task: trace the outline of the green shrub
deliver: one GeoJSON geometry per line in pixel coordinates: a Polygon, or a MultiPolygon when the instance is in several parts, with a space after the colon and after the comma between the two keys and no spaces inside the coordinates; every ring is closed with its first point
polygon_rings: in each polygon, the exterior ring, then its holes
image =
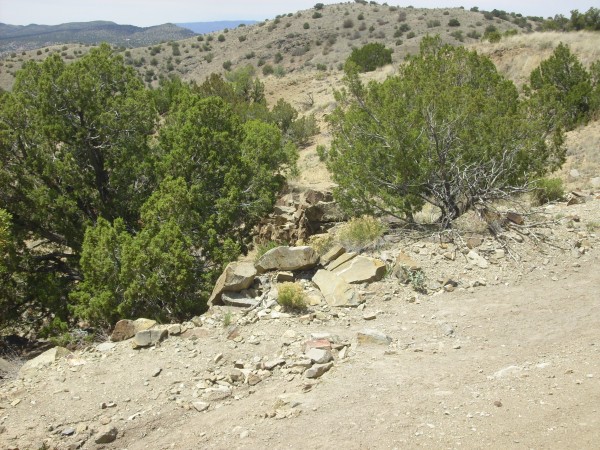
{"type": "Polygon", "coordinates": [[[303,25],[304,30],[305,29],[309,29],[310,28],[310,24],[307,22],[306,21],[303,25]]]}
{"type": "Polygon", "coordinates": [[[391,55],[393,50],[385,48],[384,44],[376,43],[369,43],[362,47],[353,50],[346,63],[347,67],[350,68],[349,63],[350,63],[356,66],[360,72],[367,72],[372,71],[387,64],[391,64],[392,60],[391,55]]]}
{"type": "Polygon", "coordinates": [[[311,137],[319,133],[319,129],[314,114],[313,114],[299,118],[292,123],[291,124],[288,131],[288,135],[295,144],[300,147],[306,147],[310,142],[311,137]]]}
{"type": "Polygon", "coordinates": [[[280,65],[279,65],[275,67],[274,71],[274,75],[279,78],[281,78],[286,75],[286,71],[284,67],[280,65]]]}
{"type": "Polygon", "coordinates": [[[458,19],[454,18],[452,19],[450,19],[448,23],[448,26],[453,27],[459,27],[461,25],[458,19]]]}
{"type": "Polygon", "coordinates": [[[413,31],[409,32],[406,36],[407,39],[411,39],[415,37],[416,35],[413,31]]]}
{"type": "Polygon", "coordinates": [[[232,62],[229,60],[228,60],[224,62],[223,63],[222,67],[227,71],[230,71],[232,66],[232,62]]]}
{"type": "Polygon", "coordinates": [[[316,150],[318,157],[321,162],[326,161],[327,157],[327,150],[325,146],[323,145],[317,145],[316,150]]]}
{"type": "Polygon", "coordinates": [[[364,216],[357,218],[353,218],[341,227],[337,235],[338,239],[343,246],[350,250],[359,250],[375,243],[382,237],[386,230],[386,226],[379,220],[371,216],[364,216]]]}
{"type": "Polygon", "coordinates": [[[265,64],[264,66],[263,64],[262,72],[265,77],[274,73],[274,69],[272,65],[270,64],[265,64]]]}
{"type": "Polygon", "coordinates": [[[218,37],[218,41],[220,42],[224,42],[225,41],[225,37],[224,34],[220,34],[218,37]]]}
{"type": "Polygon", "coordinates": [[[552,202],[564,200],[565,193],[562,180],[558,178],[542,178],[536,182],[534,189],[532,192],[532,203],[536,205],[541,205],[552,202]]]}
{"type": "Polygon", "coordinates": [[[279,51],[274,57],[274,62],[278,64],[279,63],[283,60],[283,56],[279,51]]]}
{"type": "Polygon", "coordinates": [[[441,26],[441,22],[438,20],[429,20],[427,23],[427,27],[429,28],[433,28],[441,26]]]}
{"type": "Polygon", "coordinates": [[[247,36],[244,35],[240,35],[238,38],[239,42],[243,42],[246,41],[247,37],[247,36]]]}
{"type": "Polygon", "coordinates": [[[347,28],[352,28],[354,27],[354,23],[352,19],[348,18],[344,20],[343,24],[343,28],[349,29],[347,28]]]}
{"type": "Polygon", "coordinates": [[[302,287],[300,284],[291,282],[285,282],[278,285],[278,293],[277,302],[285,309],[291,311],[301,311],[307,308],[306,296],[302,287]]]}
{"type": "Polygon", "coordinates": [[[318,19],[322,17],[322,14],[319,12],[314,12],[312,16],[313,19],[318,19]]]}

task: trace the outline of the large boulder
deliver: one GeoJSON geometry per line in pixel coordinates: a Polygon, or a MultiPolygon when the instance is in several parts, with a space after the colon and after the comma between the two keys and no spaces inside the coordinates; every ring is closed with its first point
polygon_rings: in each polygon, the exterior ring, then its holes
{"type": "Polygon", "coordinates": [[[331,306],[357,306],[360,302],[360,298],[357,292],[351,285],[335,274],[325,269],[320,269],[314,276],[312,280],[317,286],[323,295],[327,303],[331,306]]]}
{"type": "Polygon", "coordinates": [[[383,261],[363,256],[358,256],[336,267],[333,272],[348,283],[353,284],[377,281],[382,279],[386,272],[386,266],[383,261]]]}
{"type": "Polygon", "coordinates": [[[67,349],[63,347],[55,347],[51,349],[28,361],[21,367],[20,371],[21,375],[22,375],[40,370],[66,356],[72,353],[67,349]]]}
{"type": "Polygon", "coordinates": [[[124,341],[133,337],[139,332],[149,329],[156,325],[156,321],[150,319],[140,318],[133,321],[126,319],[121,320],[116,324],[114,329],[111,335],[111,341],[116,342],[124,341]]]}
{"type": "Polygon", "coordinates": [[[263,273],[272,270],[279,270],[288,271],[309,269],[317,265],[319,260],[319,256],[315,250],[309,246],[291,247],[281,246],[273,249],[265,253],[258,261],[255,266],[259,273],[263,273]]]}
{"type": "Polygon", "coordinates": [[[225,269],[217,281],[208,302],[209,305],[218,304],[222,304],[222,292],[239,292],[250,287],[254,281],[257,271],[253,264],[250,262],[231,262],[225,269]]]}

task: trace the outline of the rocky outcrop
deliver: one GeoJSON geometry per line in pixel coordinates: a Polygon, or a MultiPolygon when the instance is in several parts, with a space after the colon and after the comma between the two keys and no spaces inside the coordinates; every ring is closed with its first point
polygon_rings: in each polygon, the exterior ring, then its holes
{"type": "Polygon", "coordinates": [[[271,242],[286,242],[294,246],[298,241],[305,242],[311,235],[325,232],[335,224],[347,220],[347,216],[342,212],[338,204],[333,201],[333,195],[329,192],[311,190],[302,193],[288,192],[279,199],[272,213],[257,226],[253,232],[256,243],[271,242]]]}

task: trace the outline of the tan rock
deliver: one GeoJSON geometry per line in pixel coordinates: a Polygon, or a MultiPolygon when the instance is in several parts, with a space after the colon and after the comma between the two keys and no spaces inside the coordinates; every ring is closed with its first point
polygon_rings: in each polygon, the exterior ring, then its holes
{"type": "Polygon", "coordinates": [[[285,271],[302,270],[312,268],[318,263],[319,257],[313,248],[309,246],[293,247],[279,246],[265,253],[256,264],[256,268],[258,272],[263,273],[270,270],[281,270],[285,271]]]}
{"type": "Polygon", "coordinates": [[[346,251],[346,250],[343,246],[339,245],[334,245],[331,249],[324,254],[320,259],[320,263],[324,266],[343,255],[346,251]]]}
{"type": "Polygon", "coordinates": [[[313,281],[321,291],[327,303],[331,306],[357,306],[360,302],[359,295],[351,285],[335,274],[327,270],[321,269],[313,276],[313,281]]]}
{"type": "Polygon", "coordinates": [[[156,321],[150,319],[140,318],[133,321],[127,319],[121,320],[116,324],[112,334],[111,335],[111,341],[118,342],[129,339],[135,336],[136,333],[149,329],[156,325],[156,321]]]}
{"type": "Polygon", "coordinates": [[[252,263],[248,262],[231,262],[225,269],[217,281],[208,302],[209,305],[217,304],[221,304],[221,294],[226,291],[231,292],[238,292],[249,288],[252,284],[257,273],[256,269],[252,263]]]}
{"type": "Polygon", "coordinates": [[[40,370],[58,360],[72,353],[69,350],[63,347],[55,347],[51,349],[28,361],[21,367],[20,372],[22,375],[28,373],[34,372],[40,370]]]}
{"type": "Polygon", "coordinates": [[[353,252],[348,252],[350,253],[344,253],[334,260],[329,263],[326,267],[327,270],[332,271],[334,270],[338,267],[344,264],[357,256],[357,253],[353,252]]]}
{"type": "Polygon", "coordinates": [[[337,267],[333,272],[348,283],[353,284],[378,281],[382,279],[386,271],[386,266],[384,262],[380,260],[362,256],[358,256],[343,264],[337,267]]]}

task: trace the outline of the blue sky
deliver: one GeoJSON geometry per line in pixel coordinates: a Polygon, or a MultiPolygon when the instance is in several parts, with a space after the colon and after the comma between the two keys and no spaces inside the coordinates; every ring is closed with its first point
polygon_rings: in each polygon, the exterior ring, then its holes
{"type": "MultiPolygon", "coordinates": [[[[156,25],[168,22],[180,23],[187,22],[242,19],[257,20],[272,18],[279,14],[287,13],[309,8],[319,1],[326,4],[340,2],[324,0],[293,0],[284,2],[280,0],[224,0],[220,1],[192,0],[0,0],[0,22],[9,24],[22,25],[33,23],[50,25],[68,22],[99,20],[108,20],[121,24],[130,24],[140,26],[156,25]]],[[[582,13],[592,7],[598,7],[598,0],[571,0],[567,2],[563,0],[529,0],[525,1],[497,0],[462,1],[458,0],[420,0],[392,1],[386,2],[391,5],[436,8],[463,6],[467,8],[477,6],[483,10],[497,9],[531,15],[548,17],[559,13],[569,16],[572,9],[579,9],[582,13]]]]}

